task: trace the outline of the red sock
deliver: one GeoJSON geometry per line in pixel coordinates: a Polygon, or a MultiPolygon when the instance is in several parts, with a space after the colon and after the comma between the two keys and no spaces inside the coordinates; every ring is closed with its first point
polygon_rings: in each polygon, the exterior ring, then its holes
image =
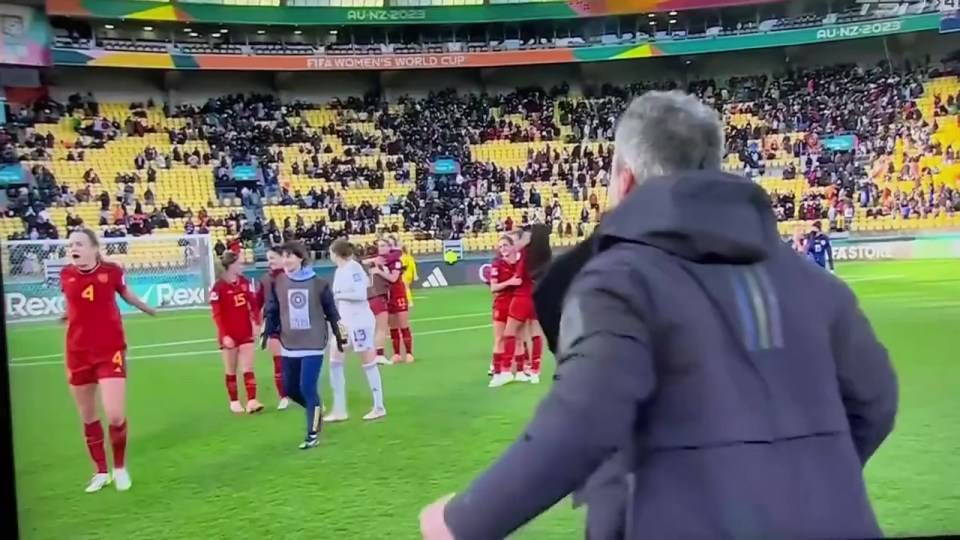
{"type": "Polygon", "coordinates": [[[247,397],[248,401],[251,400],[255,400],[257,395],[257,386],[256,377],[253,372],[246,372],[242,374],[247,397]]]}
{"type": "Polygon", "coordinates": [[[225,383],[230,401],[238,401],[238,391],[237,376],[226,374],[225,377],[225,383]]]}
{"type": "Polygon", "coordinates": [[[532,350],[531,369],[533,373],[539,373],[541,368],[541,364],[543,348],[542,338],[539,336],[534,336],[532,339],[532,350]]]}
{"type": "Polygon", "coordinates": [[[376,351],[376,355],[381,357],[385,355],[385,349],[383,348],[377,348],[376,351]]]}
{"type": "Polygon", "coordinates": [[[101,423],[97,421],[88,424],[84,424],[84,435],[88,452],[96,467],[97,473],[104,473],[108,472],[104,444],[104,434],[101,423]]]}
{"type": "Polygon", "coordinates": [[[278,356],[273,356],[274,376],[274,380],[276,388],[278,395],[281,399],[286,397],[284,393],[283,387],[282,374],[282,357],[278,356]]]}
{"type": "Polygon", "coordinates": [[[393,349],[395,355],[401,355],[401,334],[400,329],[390,329],[390,336],[393,349]]]}
{"type": "Polygon", "coordinates": [[[493,359],[492,363],[493,369],[493,373],[496,375],[502,373],[502,359],[503,353],[499,352],[495,352],[493,355],[493,359]]]}
{"type": "Polygon", "coordinates": [[[518,373],[524,371],[528,365],[525,360],[525,355],[521,354],[515,356],[516,372],[518,373]]]}
{"type": "Polygon", "coordinates": [[[125,454],[127,442],[127,424],[125,420],[121,425],[109,425],[109,433],[112,450],[114,464],[114,468],[124,468],[125,464],[125,454]]]}
{"type": "Polygon", "coordinates": [[[412,334],[410,328],[406,327],[401,329],[401,333],[404,346],[405,350],[408,355],[413,355],[413,345],[412,334]]]}
{"type": "Polygon", "coordinates": [[[511,358],[513,357],[516,346],[516,337],[510,336],[505,336],[503,339],[503,351],[501,361],[503,371],[510,371],[511,365],[511,358]]]}

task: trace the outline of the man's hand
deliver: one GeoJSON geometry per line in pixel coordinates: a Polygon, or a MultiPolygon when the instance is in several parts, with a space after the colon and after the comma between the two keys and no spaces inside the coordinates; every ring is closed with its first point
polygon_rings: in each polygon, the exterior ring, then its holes
{"type": "Polygon", "coordinates": [[[420,523],[420,529],[423,540],[454,540],[452,533],[447,526],[444,519],[444,513],[446,505],[456,494],[449,494],[424,508],[421,512],[419,517],[420,523]]]}
{"type": "Polygon", "coordinates": [[[227,349],[232,349],[236,348],[236,345],[234,341],[231,337],[227,336],[226,336],[222,338],[221,343],[222,346],[227,349]]]}

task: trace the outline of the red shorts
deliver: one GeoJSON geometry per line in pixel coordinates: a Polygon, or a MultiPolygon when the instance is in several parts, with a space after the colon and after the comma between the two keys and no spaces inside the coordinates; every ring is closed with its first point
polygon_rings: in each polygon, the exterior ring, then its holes
{"type": "Polygon", "coordinates": [[[508,317],[523,322],[534,320],[536,316],[532,297],[528,296],[514,296],[511,301],[508,311],[508,317]]]}
{"type": "Polygon", "coordinates": [[[377,316],[383,313],[388,312],[388,306],[387,297],[384,295],[380,295],[368,299],[369,306],[375,316],[377,316]]]}
{"type": "Polygon", "coordinates": [[[390,298],[388,302],[388,314],[396,314],[400,313],[407,312],[409,308],[408,304],[408,300],[405,294],[401,296],[399,295],[390,298]]]}
{"type": "Polygon", "coordinates": [[[126,379],[126,350],[121,349],[113,352],[103,352],[75,351],[66,353],[66,364],[69,384],[73,386],[79,386],[95,384],[104,379],[115,378],[126,379]]]}
{"type": "Polygon", "coordinates": [[[501,323],[505,323],[509,317],[509,310],[512,299],[512,297],[506,296],[499,296],[494,300],[493,307],[493,314],[492,318],[493,322],[501,323]]]}
{"type": "MultiPolygon", "coordinates": [[[[237,347],[247,344],[252,344],[255,340],[251,333],[247,332],[242,333],[232,334],[228,334],[224,337],[230,337],[233,341],[237,347]]],[[[221,343],[220,348],[224,349],[221,343]]]]}

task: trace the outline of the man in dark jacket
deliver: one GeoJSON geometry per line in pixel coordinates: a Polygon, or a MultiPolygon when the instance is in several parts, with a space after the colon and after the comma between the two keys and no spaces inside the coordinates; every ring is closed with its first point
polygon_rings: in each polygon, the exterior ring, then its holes
{"type": "Polygon", "coordinates": [[[768,196],[757,184],[719,171],[723,153],[722,126],[715,112],[684,94],[653,92],[634,100],[618,126],[608,212],[592,241],[591,254],[565,295],[557,345],[559,364],[555,382],[524,433],[466,492],[423,510],[420,525],[426,539],[490,540],[503,538],[578,488],[588,507],[587,534],[589,539],[650,538],[869,538],[881,534],[864,487],[862,468],[892,429],[897,406],[897,382],[889,359],[847,285],[796,254],[780,240],[768,196]]]}

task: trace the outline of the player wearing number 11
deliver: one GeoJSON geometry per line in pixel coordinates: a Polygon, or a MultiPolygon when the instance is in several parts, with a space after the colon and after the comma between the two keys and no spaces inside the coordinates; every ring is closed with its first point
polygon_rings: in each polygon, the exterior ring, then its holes
{"type": "Polygon", "coordinates": [[[124,331],[116,296],[148,315],[155,315],[154,310],[141,301],[125,284],[123,269],[118,265],[102,260],[99,251],[99,241],[95,233],[86,228],[71,233],[68,242],[70,264],[61,270],[60,280],[66,306],[65,322],[67,327],[65,353],[68,383],[83,425],[87,449],[96,469],[95,474],[86,489],[88,493],[99,491],[112,481],[120,492],[131,488],[131,480],[125,466],[127,427],[125,412],[126,345],[124,331]],[[108,423],[114,466],[112,478],[108,471],[104,441],[105,435],[97,410],[97,392],[99,388],[104,414],[108,423]]]}

